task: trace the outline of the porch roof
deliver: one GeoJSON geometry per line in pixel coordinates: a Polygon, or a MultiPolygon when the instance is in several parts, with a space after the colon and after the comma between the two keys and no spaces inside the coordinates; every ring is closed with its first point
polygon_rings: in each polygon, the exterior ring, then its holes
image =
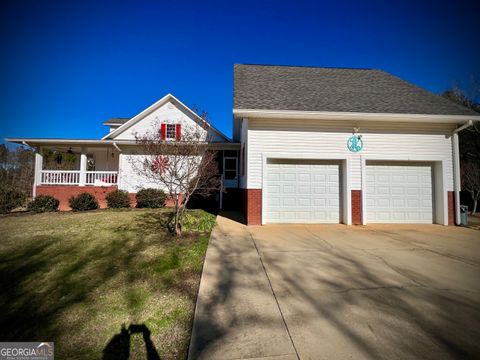
{"type": "MultiPolygon", "coordinates": [[[[42,146],[76,146],[105,147],[128,146],[135,146],[137,145],[135,140],[115,140],[81,139],[65,139],[31,138],[6,138],[5,140],[9,142],[35,147],[42,146]]],[[[216,142],[211,144],[212,148],[219,150],[238,150],[240,147],[240,143],[228,142],[216,142]]]]}

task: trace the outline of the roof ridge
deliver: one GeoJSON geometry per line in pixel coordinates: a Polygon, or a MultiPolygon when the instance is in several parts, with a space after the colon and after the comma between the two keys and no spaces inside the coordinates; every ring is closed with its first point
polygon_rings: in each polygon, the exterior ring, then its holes
{"type": "Polygon", "coordinates": [[[234,63],[234,66],[240,65],[241,66],[252,66],[273,67],[281,67],[302,68],[324,69],[334,69],[355,70],[359,70],[380,71],[384,71],[384,70],[372,68],[352,67],[342,67],[324,66],[302,65],[296,65],[274,64],[265,64],[243,63],[234,63]]]}

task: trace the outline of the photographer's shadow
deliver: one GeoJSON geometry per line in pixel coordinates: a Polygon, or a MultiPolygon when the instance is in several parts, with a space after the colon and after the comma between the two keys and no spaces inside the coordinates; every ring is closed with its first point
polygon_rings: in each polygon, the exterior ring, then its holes
{"type": "Polygon", "coordinates": [[[119,334],[114,335],[103,351],[103,360],[128,360],[130,356],[130,338],[132,334],[138,333],[142,333],[145,345],[147,360],[160,360],[158,353],[151,339],[150,335],[151,333],[147,326],[143,324],[132,324],[127,328],[123,324],[119,334]]]}

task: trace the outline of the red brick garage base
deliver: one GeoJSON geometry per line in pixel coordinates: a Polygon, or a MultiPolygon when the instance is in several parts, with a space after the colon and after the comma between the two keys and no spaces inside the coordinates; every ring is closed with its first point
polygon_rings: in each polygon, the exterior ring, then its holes
{"type": "Polygon", "coordinates": [[[247,225],[261,225],[261,220],[262,198],[262,189],[243,189],[244,201],[244,213],[247,225]]]}
{"type": "MultiPolygon", "coordinates": [[[[352,225],[358,225],[362,224],[362,190],[351,190],[352,216],[352,225]]],[[[448,225],[455,225],[455,215],[454,192],[450,191],[448,193],[448,225]]]]}
{"type": "Polygon", "coordinates": [[[351,190],[351,198],[352,224],[355,225],[361,225],[362,223],[362,190],[351,190]]]}
{"type": "MultiPolygon", "coordinates": [[[[262,194],[262,189],[243,189],[244,205],[244,213],[247,225],[261,225],[262,194]]],[[[352,225],[362,225],[362,190],[351,190],[351,197],[352,225]]],[[[455,225],[454,196],[454,192],[450,191],[448,193],[448,225],[455,225]]]]}
{"type": "Polygon", "coordinates": [[[454,202],[455,195],[453,191],[448,191],[448,225],[455,225],[455,200],[454,202]]]}

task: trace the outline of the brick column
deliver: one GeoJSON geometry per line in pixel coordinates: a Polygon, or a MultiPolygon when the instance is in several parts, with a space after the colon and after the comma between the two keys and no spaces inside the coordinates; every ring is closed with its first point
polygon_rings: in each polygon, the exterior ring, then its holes
{"type": "Polygon", "coordinates": [[[455,193],[452,191],[448,191],[448,196],[447,194],[448,200],[448,225],[451,226],[455,225],[455,193]]]}
{"type": "Polygon", "coordinates": [[[351,198],[352,220],[352,224],[355,225],[361,225],[362,223],[362,190],[351,190],[351,198]]]}
{"type": "Polygon", "coordinates": [[[246,221],[247,225],[261,225],[262,200],[262,189],[244,189],[244,209],[246,221]]]}

